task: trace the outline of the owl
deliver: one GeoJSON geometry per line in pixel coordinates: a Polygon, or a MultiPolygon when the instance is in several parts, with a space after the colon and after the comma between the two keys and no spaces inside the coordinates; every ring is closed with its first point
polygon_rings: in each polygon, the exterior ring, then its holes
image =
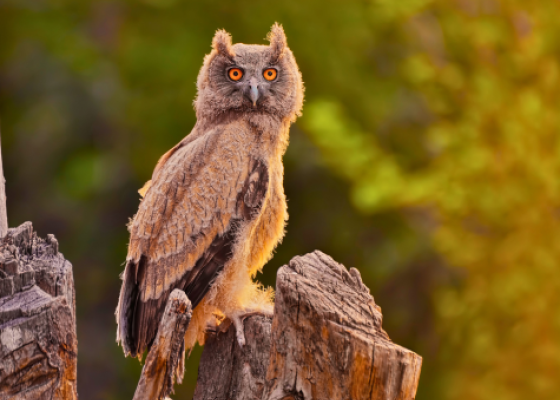
{"type": "Polygon", "coordinates": [[[212,42],[212,51],[205,58],[197,80],[197,96],[194,103],[197,121],[191,133],[159,159],[150,181],[140,191],[142,198],[138,211],[129,224],[130,239],[116,315],[118,325],[117,340],[123,347],[126,355],[140,357],[152,345],[169,295],[176,288],[183,290],[193,304],[193,315],[185,336],[185,349],[191,349],[197,341],[203,345],[206,326],[218,324],[226,317],[235,325],[239,344],[244,345],[243,318],[254,313],[271,314],[273,306],[273,292],[255,281],[255,274],[261,270],[282,238],[288,216],[283,186],[283,156],[288,145],[289,127],[301,113],[304,89],[300,71],[288,46],[283,28],[275,23],[268,35],[269,45],[232,44],[231,36],[223,30],[217,31],[212,42]]]}

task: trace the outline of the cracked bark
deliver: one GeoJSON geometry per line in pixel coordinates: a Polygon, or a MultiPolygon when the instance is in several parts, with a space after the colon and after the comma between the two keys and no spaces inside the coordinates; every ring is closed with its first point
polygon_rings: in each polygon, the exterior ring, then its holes
{"type": "Polygon", "coordinates": [[[288,265],[278,269],[275,310],[273,319],[260,316],[248,318],[245,323],[246,346],[242,349],[237,345],[233,326],[223,332],[210,332],[202,355],[194,400],[257,399],[268,400],[309,399],[350,399],[405,400],[414,399],[418,384],[422,360],[417,354],[393,343],[382,328],[382,315],[356,269],[348,270],[323,253],[316,251],[307,255],[294,257],[288,265]]]}
{"type": "Polygon", "coordinates": [[[58,243],[52,234],[45,239],[38,238],[29,221],[16,228],[9,229],[7,235],[0,240],[0,398],[24,400],[37,399],[76,399],[77,345],[75,315],[75,299],[72,269],[71,265],[58,250],[58,243]]]}
{"type": "Polygon", "coordinates": [[[266,372],[268,367],[268,356],[271,345],[271,318],[257,315],[245,319],[245,333],[246,343],[243,348],[239,347],[236,337],[236,331],[234,325],[223,327],[215,332],[209,332],[202,358],[200,362],[198,380],[193,400],[246,399],[261,399],[264,389],[266,372]]]}

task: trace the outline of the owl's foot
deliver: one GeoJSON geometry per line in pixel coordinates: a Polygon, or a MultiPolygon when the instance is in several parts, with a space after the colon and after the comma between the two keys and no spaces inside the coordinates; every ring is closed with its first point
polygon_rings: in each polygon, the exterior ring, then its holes
{"type": "Polygon", "coordinates": [[[226,332],[229,327],[230,323],[228,323],[227,319],[223,313],[218,311],[213,313],[214,318],[212,318],[206,323],[205,332],[215,333],[220,332],[226,332]]]}
{"type": "Polygon", "coordinates": [[[273,311],[263,310],[241,310],[229,315],[228,317],[233,324],[236,330],[236,334],[237,340],[241,348],[245,345],[244,324],[244,320],[249,317],[255,315],[262,315],[266,317],[273,317],[273,311]]]}

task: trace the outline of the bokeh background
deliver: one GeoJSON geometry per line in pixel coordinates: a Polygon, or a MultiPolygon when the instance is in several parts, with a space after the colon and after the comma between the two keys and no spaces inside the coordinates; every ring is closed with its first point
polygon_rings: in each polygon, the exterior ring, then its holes
{"type": "MultiPolygon", "coordinates": [[[[560,399],[560,180],[559,97],[560,77],[560,2],[556,0],[523,1],[507,0],[369,0],[195,1],[163,0],[114,1],[98,0],[0,0],[0,112],[10,226],[31,220],[41,236],[54,232],[66,257],[73,263],[77,294],[79,353],[78,389],[82,400],[131,398],[141,369],[137,360],[125,359],[116,344],[114,316],[127,242],[126,223],[138,207],[137,189],[148,179],[159,156],[189,133],[195,121],[192,105],[197,74],[216,28],[226,28],[235,42],[262,43],[273,21],[282,23],[307,85],[304,115],[291,129],[291,143],[285,159],[290,218],[286,238],[260,279],[273,286],[276,270],[293,256],[320,249],[348,267],[357,267],[384,313],[384,326],[392,339],[425,357],[417,399],[483,400],[560,399]]],[[[187,363],[187,378],[174,398],[189,400],[195,385],[199,348],[187,363]]]]}

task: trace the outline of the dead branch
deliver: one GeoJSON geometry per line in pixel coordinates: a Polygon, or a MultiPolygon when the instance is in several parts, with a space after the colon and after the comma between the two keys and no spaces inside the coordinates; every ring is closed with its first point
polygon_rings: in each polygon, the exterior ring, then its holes
{"type": "MultiPolygon", "coordinates": [[[[5,181],[3,169],[2,155],[1,148],[0,144],[0,238],[4,237],[8,230],[7,210],[6,201],[5,181]]],[[[0,139],[1,137],[1,129],[0,131],[0,139]]]]}
{"type": "Polygon", "coordinates": [[[183,291],[176,289],[171,293],[167,302],[163,318],[160,322],[156,338],[148,354],[133,400],[162,400],[172,392],[175,379],[180,383],[183,377],[184,365],[184,336],[192,315],[192,308],[191,303],[183,291]]]}

